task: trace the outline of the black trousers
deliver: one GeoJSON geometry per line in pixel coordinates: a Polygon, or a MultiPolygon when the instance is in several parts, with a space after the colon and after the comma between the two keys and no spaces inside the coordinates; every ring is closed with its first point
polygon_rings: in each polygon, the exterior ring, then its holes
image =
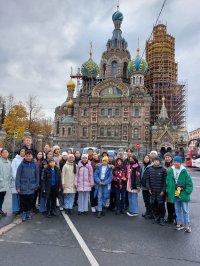
{"type": "Polygon", "coordinates": [[[56,186],[52,186],[50,190],[49,194],[47,198],[47,205],[46,203],[47,212],[49,212],[56,209],[56,201],[57,195],[56,190],[56,186]]]}
{"type": "Polygon", "coordinates": [[[95,188],[93,187],[90,193],[90,201],[91,207],[93,207],[97,206],[97,196],[95,197],[94,198],[95,188]]]}
{"type": "Polygon", "coordinates": [[[158,202],[158,201],[156,198],[152,203],[152,208],[153,214],[155,218],[162,218],[164,219],[166,211],[165,208],[165,202],[158,202]]]}
{"type": "Polygon", "coordinates": [[[20,194],[20,207],[22,212],[24,212],[31,211],[33,203],[34,198],[34,194],[26,195],[24,195],[20,194]]]}
{"type": "Polygon", "coordinates": [[[36,209],[36,205],[37,199],[38,197],[38,202],[40,202],[40,196],[41,192],[39,188],[36,190],[35,190],[33,202],[33,204],[32,208],[35,209],[36,209]]]}
{"type": "Polygon", "coordinates": [[[151,210],[151,195],[148,190],[142,190],[143,199],[145,204],[146,211],[150,214],[151,210]]]}
{"type": "Polygon", "coordinates": [[[2,205],[3,207],[4,200],[6,193],[7,192],[0,192],[0,212],[2,209],[2,205]]]}
{"type": "Polygon", "coordinates": [[[173,222],[174,220],[175,218],[176,220],[175,208],[173,203],[167,202],[167,206],[168,216],[168,220],[169,222],[173,222]]]}

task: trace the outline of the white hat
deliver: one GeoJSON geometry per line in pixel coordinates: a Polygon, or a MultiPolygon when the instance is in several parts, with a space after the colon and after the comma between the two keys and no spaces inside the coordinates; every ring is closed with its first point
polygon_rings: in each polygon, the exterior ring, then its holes
{"type": "Polygon", "coordinates": [[[81,159],[83,158],[87,158],[88,160],[88,154],[82,154],[81,159]]]}
{"type": "Polygon", "coordinates": [[[58,145],[54,145],[52,148],[52,152],[53,152],[57,149],[61,149],[60,148],[58,145]]]}
{"type": "Polygon", "coordinates": [[[67,155],[68,157],[68,153],[66,152],[62,152],[62,156],[66,156],[67,155]]]}
{"type": "Polygon", "coordinates": [[[158,156],[158,155],[157,151],[154,150],[150,152],[150,156],[154,155],[153,154],[157,156],[158,156]]]}

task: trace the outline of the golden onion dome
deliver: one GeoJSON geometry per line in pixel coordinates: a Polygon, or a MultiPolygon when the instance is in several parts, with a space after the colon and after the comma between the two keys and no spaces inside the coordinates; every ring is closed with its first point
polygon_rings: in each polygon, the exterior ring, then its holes
{"type": "Polygon", "coordinates": [[[69,99],[66,104],[67,107],[69,108],[73,108],[74,107],[74,103],[72,99],[69,99]]]}
{"type": "Polygon", "coordinates": [[[75,84],[73,80],[71,78],[67,83],[66,85],[69,92],[70,91],[74,91],[75,87],[75,84]]]}

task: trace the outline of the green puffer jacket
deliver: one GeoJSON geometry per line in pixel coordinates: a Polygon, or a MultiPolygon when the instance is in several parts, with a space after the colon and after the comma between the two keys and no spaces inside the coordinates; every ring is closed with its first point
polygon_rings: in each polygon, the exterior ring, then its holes
{"type": "Polygon", "coordinates": [[[181,171],[178,178],[177,183],[176,185],[175,181],[174,174],[173,168],[174,170],[174,166],[171,166],[173,167],[169,169],[166,180],[166,191],[168,199],[168,202],[174,203],[175,193],[176,187],[180,186],[181,188],[183,185],[184,189],[182,191],[181,189],[180,195],[178,199],[181,201],[185,202],[189,202],[190,200],[190,194],[192,193],[193,189],[193,185],[192,180],[185,167],[183,166],[181,166],[181,171]]]}

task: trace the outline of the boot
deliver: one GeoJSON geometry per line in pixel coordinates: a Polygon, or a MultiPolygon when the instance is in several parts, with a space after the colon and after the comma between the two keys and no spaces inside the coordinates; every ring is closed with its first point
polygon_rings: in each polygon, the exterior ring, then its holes
{"type": "Polygon", "coordinates": [[[47,218],[52,218],[51,212],[49,210],[47,213],[47,218]]]}
{"type": "Polygon", "coordinates": [[[51,216],[59,216],[59,215],[56,210],[52,210],[51,214],[53,215],[51,216]]]}
{"type": "Polygon", "coordinates": [[[101,211],[98,211],[97,214],[97,218],[101,218],[101,211]]]}
{"type": "Polygon", "coordinates": [[[65,214],[69,214],[69,209],[65,209],[65,214]]]}
{"type": "Polygon", "coordinates": [[[165,224],[164,218],[160,218],[159,224],[162,226],[166,225],[165,224]]]}

